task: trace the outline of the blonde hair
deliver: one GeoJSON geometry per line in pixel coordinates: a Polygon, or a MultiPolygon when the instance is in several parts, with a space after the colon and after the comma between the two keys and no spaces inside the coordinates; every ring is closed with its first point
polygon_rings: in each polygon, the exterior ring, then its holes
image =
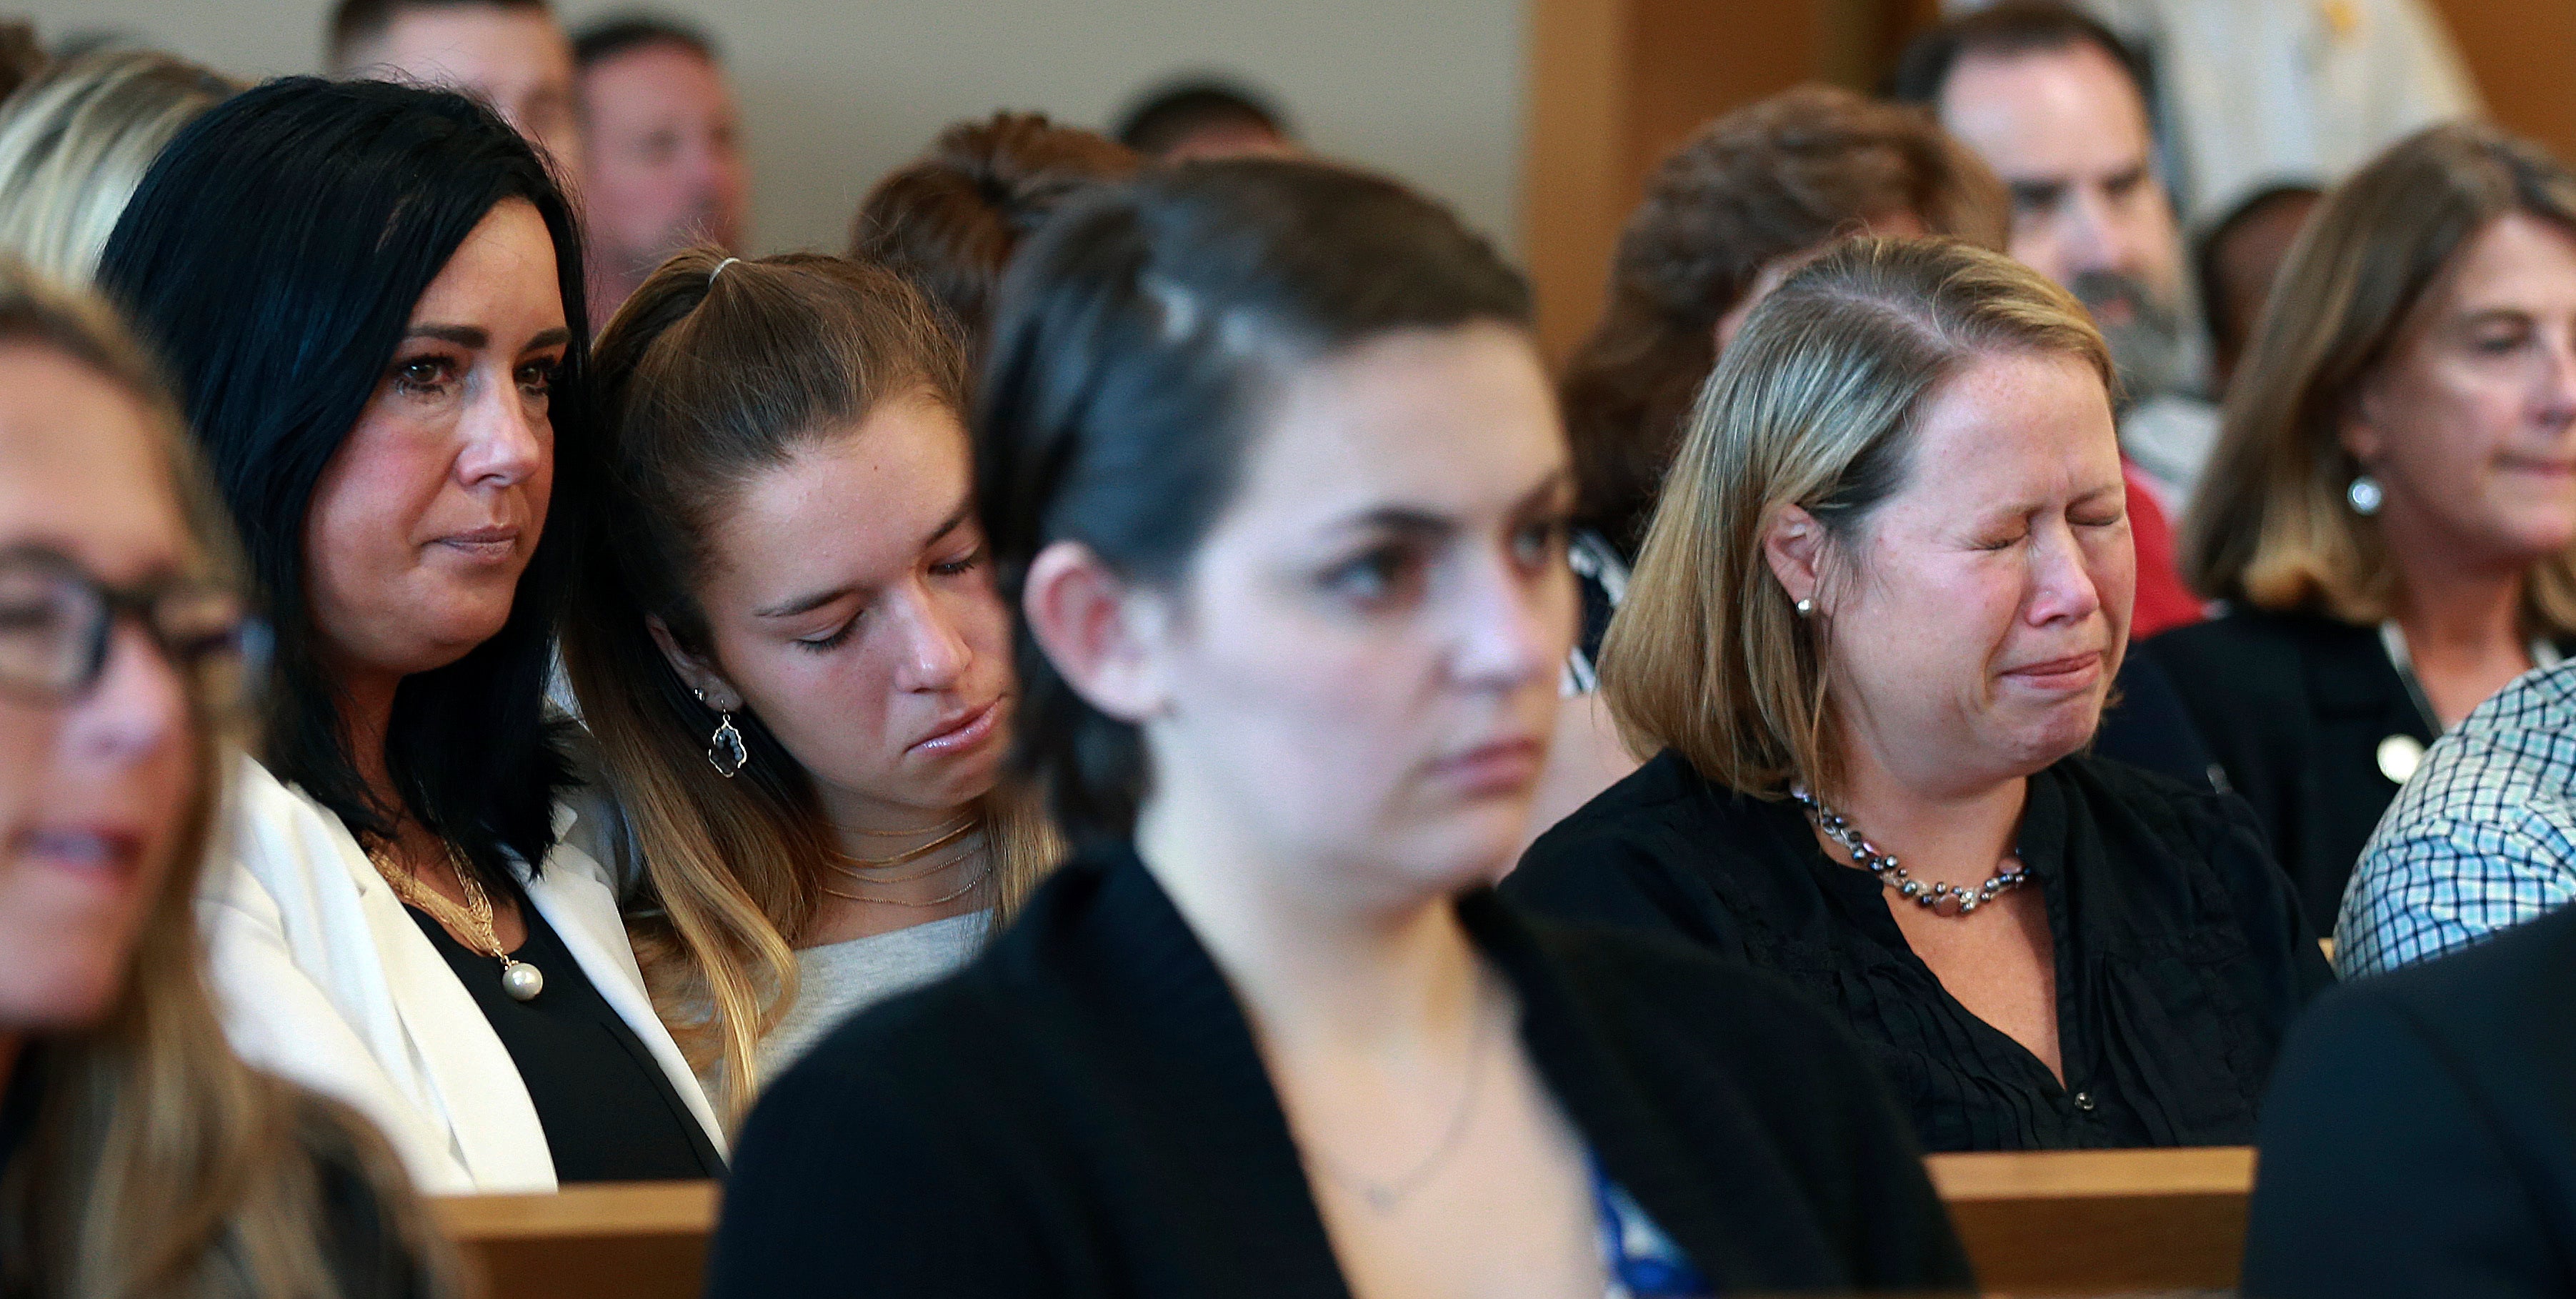
{"type": "Polygon", "coordinates": [[[2108,351],[2081,305],[2059,286],[1999,253],[1949,239],[1872,239],[1841,244],[1791,277],[1753,313],[1704,386],[1646,536],[1626,599],[1606,632],[1600,690],[1628,746],[1642,758],[1666,747],[1678,751],[1704,778],[1746,793],[1773,798],[1794,778],[1828,795],[1840,787],[1820,623],[1798,617],[1765,560],[1764,534],[1779,509],[1800,506],[1842,544],[1905,481],[1916,422],[1930,394],[1980,356],[2002,353],[2070,356],[2112,384],[2108,351]]]}
{"type": "MultiPolygon", "coordinates": [[[[952,410],[963,409],[966,361],[954,329],[920,292],[881,267],[807,253],[746,261],[703,248],[676,256],[645,282],[604,330],[594,352],[607,461],[605,500],[583,545],[575,607],[563,630],[564,663],[601,752],[609,789],[633,829],[651,899],[630,917],[630,933],[656,1004],[695,1068],[718,1070],[719,1108],[730,1124],[746,1113],[757,1087],[757,1045],[795,1000],[798,971],[792,945],[818,910],[835,842],[810,778],[755,715],[737,717],[751,759],[734,779],[718,777],[704,756],[710,719],[649,636],[647,618],[660,618],[682,645],[703,650],[710,631],[690,588],[709,559],[707,536],[748,476],[861,419],[881,402],[923,391],[952,410]]],[[[1035,800],[1006,785],[981,800],[997,929],[1062,853],[1035,800]]]]}
{"type": "MultiPolygon", "coordinates": [[[[2221,435],[2181,535],[2183,575],[2201,594],[2275,611],[2309,610],[2363,626],[2391,617],[2400,595],[2397,570],[2376,524],[2347,507],[2345,490],[2361,468],[2340,443],[2341,426],[2359,389],[2412,328],[2429,291],[2466,245],[2497,218],[2519,211],[2576,233],[2576,177],[2540,147],[2482,125],[2432,127],[2395,145],[2328,195],[2290,251],[2226,402],[2221,435]]],[[[2536,564],[2525,587],[2523,616],[2531,630],[2558,637],[2576,634],[2576,553],[2563,552],[2536,564]]]]}
{"type": "MultiPolygon", "coordinates": [[[[342,1294],[322,1237],[330,1210],[326,1173],[352,1171],[372,1195],[386,1237],[421,1265],[424,1292],[446,1293],[442,1255],[388,1147],[353,1114],[245,1066],[226,1044],[206,985],[193,900],[209,847],[223,764],[239,719],[219,715],[191,680],[195,771],[169,868],[143,919],[119,995],[102,1020],[88,1029],[46,1034],[20,1062],[39,1076],[39,1110],[27,1148],[0,1174],[0,1291],[88,1299],[233,1295],[317,1299],[342,1294]]],[[[190,565],[205,577],[234,580],[222,508],[201,484],[168,390],[114,320],[95,302],[42,286],[26,268],[0,256],[0,343],[59,352],[142,402],[190,526],[190,565]]]]}
{"type": "Polygon", "coordinates": [[[122,50],[90,54],[58,66],[11,97],[0,110],[0,249],[12,250],[41,272],[66,283],[87,284],[125,207],[159,152],[184,126],[240,87],[215,73],[168,55],[150,51],[122,50]]]}

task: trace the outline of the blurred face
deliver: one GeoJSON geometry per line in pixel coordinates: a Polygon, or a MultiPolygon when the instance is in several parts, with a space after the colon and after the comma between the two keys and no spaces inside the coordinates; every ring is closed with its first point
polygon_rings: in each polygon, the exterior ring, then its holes
{"type": "Polygon", "coordinates": [[[1577,605],[1563,540],[1573,492],[1563,434],[1539,359],[1521,333],[1485,325],[1393,335],[1304,368],[1286,383],[1248,456],[1242,486],[1153,626],[1150,672],[1159,704],[1145,723],[1159,800],[1186,795],[1194,815],[1225,817],[1256,839],[1265,859],[1323,865],[1326,886],[1395,904],[1493,877],[1509,864],[1541,769],[1577,605]]]}
{"type": "Polygon", "coordinates": [[[2521,213],[2496,219],[2468,243],[2432,287],[2388,359],[2368,381],[2344,432],[2345,447],[2380,480],[2387,494],[2380,521],[2404,551],[2430,546],[2469,564],[2521,567],[2576,543],[2576,262],[2576,235],[2521,213]]]}
{"type": "Polygon", "coordinates": [[[733,250],[742,242],[748,201],[746,172],[738,144],[738,116],[731,91],[718,67],[686,46],[666,43],[641,46],[595,64],[581,75],[587,172],[584,189],[589,230],[597,253],[627,277],[644,275],[673,253],[703,240],[733,250]]]}
{"type": "MultiPolygon", "coordinates": [[[[133,618],[119,618],[97,683],[65,700],[0,690],[0,1034],[80,1028],[103,1016],[121,987],[138,932],[170,870],[183,815],[200,780],[188,698],[178,673],[133,618]]],[[[0,345],[0,531],[0,554],[48,551],[112,587],[131,588],[177,574],[186,552],[184,522],[152,444],[146,413],[117,387],[52,351],[0,345]]],[[[0,583],[0,635],[19,635],[34,612],[26,590],[0,583]]]]}
{"type": "Polygon", "coordinates": [[[816,781],[836,819],[861,825],[916,824],[986,793],[1008,745],[1011,686],[1009,621],[992,585],[983,539],[973,513],[967,434],[955,413],[926,395],[883,402],[852,429],[814,440],[790,460],[751,479],[712,537],[714,561],[697,594],[711,625],[712,664],[666,648],[682,676],[717,705],[732,704],[757,716],[816,781]]]}
{"type": "Polygon", "coordinates": [[[305,523],[307,598],[327,654],[342,669],[403,676],[449,664],[501,630],[545,522],[554,463],[549,391],[570,344],[552,241],[533,205],[511,199],[495,207],[467,238],[416,304],[407,329],[358,423],[324,466],[305,523]]]}
{"type": "Polygon", "coordinates": [[[354,72],[391,70],[420,83],[451,87],[484,99],[524,137],[544,150],[567,178],[582,174],[583,144],[575,114],[573,58],[569,41],[549,13],[540,9],[508,9],[477,4],[401,10],[380,40],[353,54],[354,72]]]}
{"type": "MultiPolygon", "coordinates": [[[[1903,486],[1825,553],[1813,598],[1828,641],[1829,696],[1839,699],[1845,753],[1867,749],[1881,767],[1915,789],[1967,793],[2037,770],[2084,745],[2094,730],[2125,645],[2134,586],[2134,558],[2114,426],[2104,386],[2089,368],[2070,358],[1996,354],[1978,360],[1928,398],[1903,486]]],[[[1801,575],[1781,572],[1795,599],[1801,575]]]]}
{"type": "Polygon", "coordinates": [[[1941,123],[1987,161],[2007,184],[2013,205],[2010,254],[2075,292],[2113,344],[2120,371],[2133,391],[2158,392],[2178,384],[2183,255],[2172,206],[2154,166],[2154,143],[2144,104],[2132,80],[2112,56],[2089,43],[2063,49],[1961,58],[1945,84],[1937,104],[1941,123]]]}

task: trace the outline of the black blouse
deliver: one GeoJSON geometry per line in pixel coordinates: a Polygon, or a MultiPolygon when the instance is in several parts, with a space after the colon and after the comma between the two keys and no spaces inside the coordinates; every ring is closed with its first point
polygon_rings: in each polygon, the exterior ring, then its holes
{"type": "Polygon", "coordinates": [[[2140,655],[2162,666],[2235,792],[2246,800],[2277,858],[2294,881],[2310,924],[2322,933],[2332,931],[2346,884],[2373,829],[2400,787],[2379,766],[2379,746],[2399,735],[2428,746],[2436,734],[2373,629],[2312,615],[2236,610],[2219,619],[2173,630],[2141,644],[2140,655]]]}
{"type": "Polygon", "coordinates": [[[540,995],[525,1003],[511,999],[501,986],[501,961],[463,946],[433,919],[414,908],[409,912],[473,996],[516,1064],[547,1138],[559,1183],[698,1179],[723,1176],[724,1164],[702,1127],[643,1043],[604,998],[535,906],[520,894],[520,910],[528,929],[526,941],[511,955],[538,968],[545,981],[540,995]]]}
{"type": "Polygon", "coordinates": [[[1541,913],[1663,930],[1729,958],[1779,972],[1847,1020],[1895,1085],[1926,1148],[1934,1151],[2242,1144],[2253,1140],[2257,1105],[2290,1020],[2333,977],[2291,892],[2239,803],[2109,761],[2072,756],[2031,777],[2017,850],[2045,899],[2054,946],[2063,1086],[2037,1056],[1963,1007],[1910,949],[1876,877],[1827,857],[1795,803],[1754,799],[1712,784],[1668,750],[1540,838],[1502,891],[1541,913]]]}
{"type": "MultiPolygon", "coordinates": [[[[804,1295],[870,1296],[1347,1299],[1349,1293],[1251,1027],[1224,975],[1147,868],[1123,845],[1099,845],[1056,872],[984,954],[956,975],[858,1014],[768,1088],[742,1134],[709,1262],[709,1299],[804,1295]]],[[[1968,1290],[1971,1274],[1904,1123],[1849,1035],[1777,982],[1669,944],[1537,922],[1480,890],[1460,900],[1456,914],[1485,961],[1514,987],[1526,1054],[1598,1166],[1722,1293],[1968,1290]]]]}

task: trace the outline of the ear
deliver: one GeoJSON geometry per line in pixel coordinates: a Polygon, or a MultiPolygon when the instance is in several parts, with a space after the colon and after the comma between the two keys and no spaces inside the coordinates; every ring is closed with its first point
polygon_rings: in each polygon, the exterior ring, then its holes
{"type": "Polygon", "coordinates": [[[743,703],[740,693],[707,661],[680,646],[664,621],[657,616],[648,615],[646,619],[649,635],[683,683],[697,693],[708,707],[725,712],[741,711],[743,703]]]}
{"type": "Polygon", "coordinates": [[[1048,546],[1032,561],[1024,587],[1023,612],[1033,637],[1063,678],[1092,706],[1119,720],[1137,724],[1163,711],[1167,701],[1157,666],[1161,630],[1167,623],[1158,597],[1125,581],[1084,544],[1061,540],[1048,546]]]}
{"type": "Polygon", "coordinates": [[[1822,525],[1809,512],[1795,505],[1780,505],[1771,512],[1765,524],[1762,539],[1763,553],[1774,575],[1791,602],[1818,598],[1826,533],[1822,525]]]}

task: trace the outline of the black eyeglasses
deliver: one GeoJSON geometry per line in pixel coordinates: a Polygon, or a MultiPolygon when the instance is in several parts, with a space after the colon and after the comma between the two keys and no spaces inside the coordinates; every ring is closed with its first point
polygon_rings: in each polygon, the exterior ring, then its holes
{"type": "Polygon", "coordinates": [[[0,552],[0,691],[44,703],[69,703],[88,695],[106,669],[116,619],[128,615],[143,627],[173,667],[193,679],[198,697],[210,709],[231,709],[245,702],[265,650],[265,630],[247,616],[239,596],[216,585],[180,578],[160,578],[130,587],[109,587],[67,556],[46,548],[32,547],[0,552]]]}

